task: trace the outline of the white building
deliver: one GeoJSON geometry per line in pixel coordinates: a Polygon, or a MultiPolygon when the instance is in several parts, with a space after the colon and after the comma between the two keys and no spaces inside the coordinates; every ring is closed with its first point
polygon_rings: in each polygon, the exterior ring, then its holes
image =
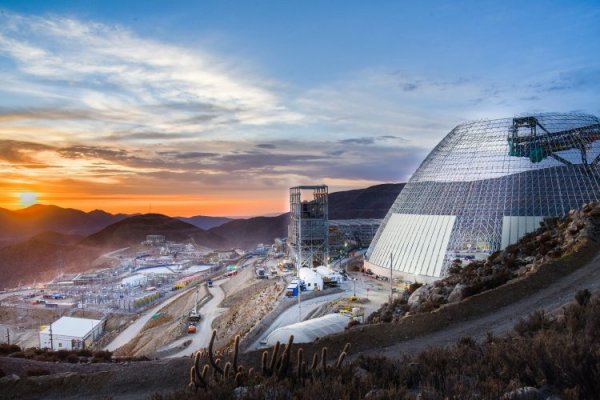
{"type": "Polygon", "coordinates": [[[39,334],[40,348],[48,348],[54,350],[64,350],[81,349],[89,347],[92,343],[102,335],[104,326],[104,321],[84,318],[62,317],[55,322],[41,330],[39,334]]]}
{"type": "Polygon", "coordinates": [[[319,290],[323,289],[323,279],[321,275],[309,268],[304,267],[299,270],[299,277],[305,284],[307,291],[315,290],[319,290]]]}

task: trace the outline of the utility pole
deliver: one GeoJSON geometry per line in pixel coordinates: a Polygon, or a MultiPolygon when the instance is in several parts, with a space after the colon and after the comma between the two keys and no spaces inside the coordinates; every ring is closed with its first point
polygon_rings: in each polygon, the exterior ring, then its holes
{"type": "Polygon", "coordinates": [[[301,201],[299,205],[300,207],[300,214],[298,226],[299,233],[298,236],[298,253],[297,277],[298,283],[297,281],[298,311],[298,322],[302,322],[301,307],[301,290],[300,277],[299,272],[302,266],[302,246],[303,248],[302,239],[302,204],[301,201]]]}
{"type": "Polygon", "coordinates": [[[53,336],[52,327],[52,323],[51,323],[49,328],[50,338],[51,350],[54,350],[53,345],[53,336]]]}
{"type": "Polygon", "coordinates": [[[10,345],[10,332],[8,327],[6,330],[7,334],[6,332],[7,340],[7,344],[10,345]]]}
{"type": "Polygon", "coordinates": [[[393,297],[393,277],[392,273],[393,263],[393,255],[391,251],[390,254],[390,304],[392,303],[393,297]]]}

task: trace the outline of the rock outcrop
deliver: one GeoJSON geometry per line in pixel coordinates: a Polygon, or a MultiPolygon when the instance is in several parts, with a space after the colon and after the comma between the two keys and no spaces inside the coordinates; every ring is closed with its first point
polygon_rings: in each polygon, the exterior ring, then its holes
{"type": "Polygon", "coordinates": [[[590,240],[595,241],[600,240],[600,204],[592,202],[583,205],[580,210],[571,210],[564,218],[548,218],[543,221],[539,229],[526,235],[516,243],[492,254],[485,260],[475,260],[465,264],[457,258],[449,267],[445,278],[430,284],[423,285],[399,298],[391,304],[384,304],[380,310],[371,316],[370,322],[388,322],[400,320],[406,313],[427,312],[434,310],[444,304],[457,302],[481,292],[495,288],[510,281],[534,272],[545,265],[576,252],[590,240]]]}

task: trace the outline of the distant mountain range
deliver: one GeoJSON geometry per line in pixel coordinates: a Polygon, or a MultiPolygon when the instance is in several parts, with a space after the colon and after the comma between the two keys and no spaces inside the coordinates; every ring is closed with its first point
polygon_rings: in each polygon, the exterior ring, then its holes
{"type": "Polygon", "coordinates": [[[210,248],[220,249],[229,247],[227,241],[221,237],[209,231],[204,230],[193,225],[178,219],[159,214],[144,214],[127,218],[109,226],[94,234],[87,237],[80,242],[83,245],[101,248],[108,250],[139,244],[146,239],[146,235],[153,234],[157,234],[164,235],[168,240],[172,241],[181,242],[189,240],[193,241],[200,245],[210,248]]]}
{"type": "Polygon", "coordinates": [[[29,238],[43,232],[53,231],[69,235],[81,235],[86,236],[96,232],[105,227],[126,218],[126,214],[110,214],[100,210],[95,210],[87,213],[79,210],[49,205],[41,205],[37,204],[23,209],[13,211],[0,208],[0,241],[7,242],[14,242],[29,238]]]}
{"type": "MultiPolygon", "coordinates": [[[[49,205],[38,204],[19,210],[11,210],[0,208],[0,246],[17,243],[30,238],[40,233],[52,231],[68,235],[78,235],[87,236],[97,232],[110,225],[132,216],[131,214],[111,214],[101,210],[96,210],[89,212],[49,205]]],[[[192,217],[175,217],[180,220],[205,230],[222,225],[227,222],[233,221],[233,219],[224,217],[194,216],[192,217]]]]}
{"type": "MultiPolygon", "coordinates": [[[[260,243],[271,244],[274,238],[287,236],[289,213],[271,217],[259,217],[232,220],[228,218],[203,216],[174,218],[158,214],[145,214],[139,215],[111,214],[97,210],[88,213],[72,209],[64,209],[56,206],[36,205],[21,210],[13,211],[0,209],[0,287],[11,287],[21,282],[43,281],[55,276],[57,271],[76,272],[102,266],[102,263],[91,264],[101,255],[112,250],[139,244],[149,234],[162,234],[172,241],[191,241],[199,245],[215,249],[250,248],[260,243]]],[[[405,184],[383,184],[363,189],[331,193],[329,197],[329,219],[383,218],[405,184]]]]}
{"type": "Polygon", "coordinates": [[[175,217],[184,222],[188,223],[205,230],[220,226],[226,223],[235,220],[232,218],[222,217],[200,216],[195,216],[191,217],[175,217]]]}
{"type": "Polygon", "coordinates": [[[246,219],[235,220],[209,230],[209,232],[219,236],[225,238],[230,247],[241,248],[245,249],[255,246],[260,243],[268,244],[272,243],[275,238],[287,236],[287,228],[289,221],[289,212],[281,215],[273,217],[257,217],[246,219]]]}

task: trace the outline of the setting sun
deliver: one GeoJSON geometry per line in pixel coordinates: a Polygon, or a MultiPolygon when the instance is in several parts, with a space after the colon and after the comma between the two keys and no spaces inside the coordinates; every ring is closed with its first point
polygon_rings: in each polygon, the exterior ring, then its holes
{"type": "Polygon", "coordinates": [[[30,206],[36,204],[37,202],[37,193],[33,192],[20,192],[19,194],[18,192],[19,200],[19,204],[24,207],[30,206]]]}

